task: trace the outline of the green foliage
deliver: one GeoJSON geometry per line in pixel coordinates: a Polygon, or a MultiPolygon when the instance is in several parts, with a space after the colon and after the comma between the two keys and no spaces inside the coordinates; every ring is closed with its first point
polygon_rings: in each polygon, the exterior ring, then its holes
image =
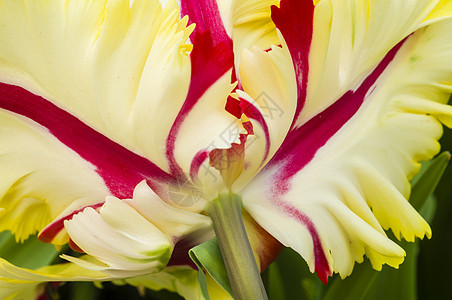
{"type": "Polygon", "coordinates": [[[225,266],[222,258],[220,249],[216,237],[206,242],[193,248],[188,252],[191,258],[199,268],[198,278],[203,294],[206,299],[210,299],[207,289],[206,278],[204,272],[208,272],[217,283],[221,286],[232,296],[232,289],[230,285],[225,266]]]}
{"type": "Polygon", "coordinates": [[[0,257],[20,267],[32,269],[36,269],[47,265],[53,261],[57,257],[58,253],[53,245],[41,242],[33,235],[21,244],[16,243],[14,236],[8,231],[0,233],[0,257]]]}

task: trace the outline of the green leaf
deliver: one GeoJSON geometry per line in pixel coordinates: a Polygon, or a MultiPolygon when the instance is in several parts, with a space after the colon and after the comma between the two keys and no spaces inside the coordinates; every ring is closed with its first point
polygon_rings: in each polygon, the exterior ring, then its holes
{"type": "Polygon", "coordinates": [[[284,248],[273,263],[268,268],[263,274],[263,277],[266,278],[266,288],[268,292],[268,296],[270,300],[290,299],[305,300],[314,300],[321,299],[325,286],[320,280],[317,275],[310,272],[306,263],[297,252],[289,248],[284,248]]]}
{"type": "Polygon", "coordinates": [[[206,242],[193,248],[189,252],[189,256],[198,267],[199,269],[198,278],[203,294],[206,299],[210,299],[207,289],[206,276],[205,278],[204,270],[209,273],[212,278],[227,292],[232,296],[233,295],[232,291],[224,264],[220,249],[216,237],[206,242]]]}
{"type": "Polygon", "coordinates": [[[372,269],[372,267],[368,261],[364,261],[366,262],[360,264],[356,264],[353,271],[351,276],[348,277],[343,280],[338,276],[336,275],[333,280],[328,286],[328,290],[322,300],[344,299],[357,300],[368,299],[367,295],[372,286],[380,273],[372,269]]]}
{"type": "Polygon", "coordinates": [[[75,282],[71,284],[71,300],[93,300],[97,299],[99,294],[99,290],[95,287],[93,283],[89,282],[75,282]]]}
{"type": "Polygon", "coordinates": [[[425,202],[428,198],[434,191],[446,169],[447,166],[450,159],[450,153],[446,151],[443,152],[434,159],[424,164],[424,165],[419,174],[412,181],[412,190],[410,198],[410,202],[416,210],[420,210],[423,206],[425,202]]]}
{"type": "Polygon", "coordinates": [[[266,287],[267,292],[269,300],[276,299],[286,299],[284,283],[281,275],[281,271],[279,269],[277,264],[271,264],[267,269],[265,273],[265,278],[264,283],[266,287]]]}
{"type": "Polygon", "coordinates": [[[13,235],[9,231],[0,232],[0,256],[17,266],[34,270],[44,266],[48,265],[58,256],[58,252],[53,245],[39,241],[36,236],[32,236],[22,243],[17,243],[13,235]]]}

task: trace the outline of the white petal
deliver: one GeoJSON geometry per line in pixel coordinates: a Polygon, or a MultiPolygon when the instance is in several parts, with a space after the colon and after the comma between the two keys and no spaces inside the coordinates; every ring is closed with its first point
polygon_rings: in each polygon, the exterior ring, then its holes
{"type": "Polygon", "coordinates": [[[247,50],[243,50],[240,72],[244,92],[238,90],[239,96],[250,104],[248,108],[253,110],[261,119],[248,115],[253,125],[254,135],[250,135],[245,145],[245,168],[241,176],[236,182],[235,189],[240,190],[265,164],[274,154],[280,146],[288,132],[291,125],[297,104],[296,84],[292,61],[285,43],[282,48],[274,47],[268,52],[254,48],[252,52],[247,50]]]}
{"type": "Polygon", "coordinates": [[[176,208],[161,200],[148,186],[144,180],[135,189],[133,199],[127,200],[125,201],[144,217],[152,223],[163,232],[169,236],[173,237],[173,240],[180,238],[197,231],[211,231],[211,222],[210,218],[204,215],[176,208]]]}
{"type": "MultiPolygon", "coordinates": [[[[116,270],[124,270],[132,274],[140,274],[159,271],[166,265],[169,259],[173,245],[171,239],[152,224],[131,207],[117,198],[109,197],[99,213],[91,208],[86,208],[83,212],[76,215],[70,220],[65,222],[65,227],[72,240],[85,252],[104,264],[103,269],[99,263],[92,265],[92,269],[101,270],[107,273],[116,270]]],[[[76,263],[89,268],[89,264],[83,263],[78,260],[69,258],[76,263]]]]}

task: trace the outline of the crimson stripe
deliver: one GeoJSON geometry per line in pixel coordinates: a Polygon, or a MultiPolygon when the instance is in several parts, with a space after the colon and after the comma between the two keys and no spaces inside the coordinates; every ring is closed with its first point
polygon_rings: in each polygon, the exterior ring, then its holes
{"type": "Polygon", "coordinates": [[[225,30],[218,7],[216,0],[206,0],[202,1],[194,0],[181,0],[181,13],[182,17],[188,15],[189,19],[189,24],[196,24],[195,31],[195,35],[206,32],[210,32],[214,46],[225,41],[232,46],[232,41],[225,30]]]}
{"type": "Polygon", "coordinates": [[[285,213],[295,219],[306,227],[310,234],[312,239],[313,245],[314,256],[315,266],[315,271],[320,279],[326,285],[328,281],[328,277],[332,275],[332,271],[326,258],[325,254],[319,235],[315,226],[308,216],[307,216],[290,204],[280,199],[279,201],[280,195],[276,195],[278,196],[272,198],[272,201],[275,206],[282,208],[285,213]]]}
{"type": "Polygon", "coordinates": [[[375,87],[375,83],[393,59],[403,44],[405,40],[403,40],[392,49],[388,53],[380,63],[363,82],[359,88],[354,91],[348,91],[337,101],[325,110],[300,127],[293,130],[288,134],[282,145],[266,167],[270,167],[283,162],[285,166],[280,175],[280,180],[286,181],[300,170],[311,161],[317,151],[329,141],[357,112],[364,102],[367,97],[371,94],[375,87]]]}
{"type": "MultiPolygon", "coordinates": [[[[40,232],[38,237],[41,241],[50,243],[57,236],[60,231],[64,229],[64,221],[72,219],[73,216],[83,211],[86,207],[82,208],[74,211],[68,215],[58,219],[54,221],[45,228],[40,232]]],[[[95,204],[88,206],[93,208],[94,209],[100,208],[104,203],[105,202],[103,202],[95,204]]]]}
{"type": "Polygon", "coordinates": [[[297,81],[297,106],[292,124],[292,128],[296,122],[301,111],[304,106],[306,100],[309,69],[309,56],[311,45],[313,30],[314,5],[312,0],[281,0],[279,8],[275,6],[271,6],[271,13],[272,19],[284,38],[292,58],[297,81]]]}
{"type": "Polygon", "coordinates": [[[171,180],[171,176],[147,159],[132,152],[90,127],[66,111],[58,107],[49,101],[22,88],[0,82],[0,108],[25,117],[48,129],[50,133],[66,146],[74,151],[81,157],[95,166],[97,172],[113,195],[119,198],[131,198],[136,185],[144,179],[152,179],[160,181],[166,181],[171,180]]]}
{"type": "Polygon", "coordinates": [[[262,165],[267,159],[269,155],[271,143],[269,131],[268,126],[265,120],[265,119],[261,113],[256,107],[246,100],[242,98],[240,98],[240,106],[243,112],[248,118],[253,119],[258,122],[262,129],[263,129],[266,141],[264,156],[261,163],[259,167],[259,169],[262,165]]]}
{"type": "Polygon", "coordinates": [[[210,87],[233,66],[233,55],[228,44],[223,42],[215,45],[209,32],[205,32],[200,34],[195,34],[194,41],[194,47],[191,56],[191,81],[186,99],[173,124],[166,142],[166,155],[169,162],[170,172],[174,176],[185,177],[185,175],[177,163],[174,155],[175,145],[179,131],[184,121],[198,101],[207,90],[210,87]]]}
{"type": "Polygon", "coordinates": [[[205,161],[208,157],[209,151],[204,150],[200,150],[195,156],[192,161],[190,168],[190,177],[193,181],[194,180],[197,178],[198,178],[198,174],[201,166],[205,161]]]}

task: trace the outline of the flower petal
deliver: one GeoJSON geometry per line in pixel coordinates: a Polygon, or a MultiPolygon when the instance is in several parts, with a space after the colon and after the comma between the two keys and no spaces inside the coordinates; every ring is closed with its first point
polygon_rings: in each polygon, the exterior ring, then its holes
{"type": "Polygon", "coordinates": [[[425,26],[432,23],[446,18],[450,18],[452,15],[452,2],[451,2],[447,0],[439,0],[437,5],[435,7],[424,20],[421,26],[425,26]]]}
{"type": "MultiPolygon", "coordinates": [[[[36,225],[20,222],[27,227],[23,236],[40,229],[51,219],[58,218],[41,233],[42,240],[64,243],[67,239],[62,234],[63,222],[88,205],[101,206],[108,193],[120,198],[130,198],[136,185],[144,179],[155,188],[164,183],[175,182],[190,172],[199,151],[208,151],[214,141],[223,139],[226,147],[239,136],[232,136],[225,140],[220,134],[230,125],[239,121],[224,111],[226,99],[233,88],[229,81],[233,58],[223,45],[214,46],[208,36],[199,38],[190,59],[186,53],[192,46],[184,44],[193,27],[186,28],[187,18],[180,20],[176,1],[168,2],[163,9],[158,1],[136,0],[130,7],[126,0],[109,0],[94,4],[88,1],[68,2],[50,1],[40,5],[33,1],[0,3],[0,43],[5,46],[0,49],[0,82],[0,107],[27,123],[30,129],[39,131],[46,138],[40,143],[48,143],[47,138],[61,142],[60,147],[78,159],[74,165],[84,166],[80,176],[86,178],[73,178],[64,174],[70,165],[65,164],[65,157],[54,159],[55,151],[40,151],[24,159],[37,160],[19,173],[9,178],[5,190],[17,181],[34,177],[26,174],[51,173],[56,175],[39,182],[39,186],[27,181],[33,188],[30,198],[39,196],[59,183],[66,192],[54,197],[63,197],[64,201],[57,202],[49,199],[48,204],[54,206],[49,217],[45,206],[40,211],[44,219],[36,225]],[[82,190],[69,194],[80,185],[82,190]],[[43,164],[34,167],[41,159],[43,164]],[[218,126],[206,126],[213,122],[218,126]]],[[[25,202],[17,200],[8,208],[14,221],[26,210],[25,202]]],[[[19,162],[26,153],[18,152],[9,157],[19,162]]],[[[24,135],[22,144],[36,142],[24,135]]],[[[13,221],[3,223],[14,229],[13,221]]],[[[9,151],[6,146],[2,150],[9,151]]]]}
{"type": "Polygon", "coordinates": [[[18,267],[0,258],[0,297],[3,299],[35,299],[36,295],[39,295],[43,287],[40,285],[44,282],[77,281],[92,281],[111,280],[111,277],[101,272],[88,270],[82,268],[72,263],[68,263],[55,265],[44,267],[34,271],[18,267]]]}
{"type": "Polygon", "coordinates": [[[452,21],[441,21],[418,31],[393,49],[367,77],[358,89],[346,93],[324,112],[288,135],[287,151],[278,153],[242,193],[245,208],[259,224],[282,243],[295,249],[306,259],[312,271],[316,270],[324,281],[334,271],[346,277],[351,272],[355,261],[361,262],[366,253],[375,269],[380,269],[383,262],[395,267],[403,261],[404,251],[385,236],[383,229],[391,228],[395,235],[412,242],[415,237],[431,237],[430,227],[407,201],[410,190],[409,181],[419,169],[419,161],[429,159],[439,151],[438,139],[443,132],[439,121],[451,126],[452,108],[446,105],[452,88],[452,38],[449,32],[452,21]],[[324,138],[326,133],[329,137],[311,152],[313,156],[307,157],[310,148],[324,138]],[[361,104],[352,109],[351,103],[361,97],[361,104]],[[341,124],[334,133],[328,133],[337,121],[341,124]],[[341,120],[350,111],[355,111],[349,119],[341,120]],[[306,164],[300,164],[306,157],[306,164]]]}
{"type": "Polygon", "coordinates": [[[279,5],[280,0],[233,0],[231,5],[232,23],[233,50],[235,54],[235,64],[236,68],[239,68],[241,61],[241,56],[244,49],[252,50],[254,46],[264,50],[270,49],[272,45],[280,45],[281,43],[277,33],[275,25],[271,19],[271,5],[279,5]]]}
{"type": "MultiPolygon", "coordinates": [[[[422,21],[436,5],[437,0],[381,1],[377,0],[369,1],[354,0],[350,1],[332,0],[324,0],[315,5],[311,49],[309,57],[309,80],[307,80],[307,97],[302,106],[302,111],[297,120],[297,125],[303,124],[329,106],[348,90],[355,89],[391,48],[416,29],[422,21]]],[[[304,59],[306,52],[299,57],[295,56],[298,52],[291,44],[292,37],[289,32],[283,30],[288,21],[287,12],[282,11],[283,17],[274,18],[277,27],[281,28],[282,34],[288,44],[294,60],[294,64],[298,65],[300,59],[304,59]]],[[[301,70],[296,73],[300,80],[299,89],[306,83],[306,76],[300,76],[301,70]]],[[[290,26],[303,26],[300,30],[307,30],[308,26],[302,25],[305,17],[290,26]]],[[[294,6],[290,1],[283,1],[288,3],[288,10],[294,6]]],[[[307,71],[307,65],[302,70],[307,71]]],[[[300,2],[308,3],[309,0],[300,2]]]]}
{"type": "MultiPolygon", "coordinates": [[[[202,232],[212,230],[212,226],[210,218],[204,215],[176,208],[161,200],[143,180],[135,189],[133,199],[123,200],[154,225],[167,235],[172,237],[172,241],[176,241],[186,236],[195,233],[201,240],[202,232]]],[[[206,240],[211,236],[205,238],[206,240]]]]}
{"type": "Polygon", "coordinates": [[[191,30],[185,28],[187,19],[179,21],[178,5],[171,1],[162,11],[159,1],[134,1],[130,8],[128,0],[111,0],[107,1],[70,1],[66,4],[60,1],[50,1],[41,5],[34,1],[17,2],[3,1],[0,10],[2,24],[0,33],[1,81],[19,85],[53,102],[59,107],[73,114],[90,126],[115,141],[152,160],[163,168],[166,164],[164,155],[159,147],[149,147],[157,142],[163,143],[183,101],[189,84],[190,61],[183,49],[189,49],[183,44],[191,30]],[[164,111],[154,109],[169,99],[174,102],[164,111]],[[163,114],[166,118],[156,127],[154,122],[162,119],[163,114]]]}
{"type": "Polygon", "coordinates": [[[239,190],[245,186],[257,173],[275,153],[281,145],[291,126],[297,105],[296,82],[291,57],[284,44],[283,48],[273,46],[270,51],[265,51],[255,48],[251,51],[244,50],[242,56],[242,62],[240,66],[240,73],[244,92],[236,90],[240,97],[242,110],[253,126],[253,135],[248,135],[247,141],[245,145],[245,168],[241,176],[236,182],[234,189],[239,190]]]}

